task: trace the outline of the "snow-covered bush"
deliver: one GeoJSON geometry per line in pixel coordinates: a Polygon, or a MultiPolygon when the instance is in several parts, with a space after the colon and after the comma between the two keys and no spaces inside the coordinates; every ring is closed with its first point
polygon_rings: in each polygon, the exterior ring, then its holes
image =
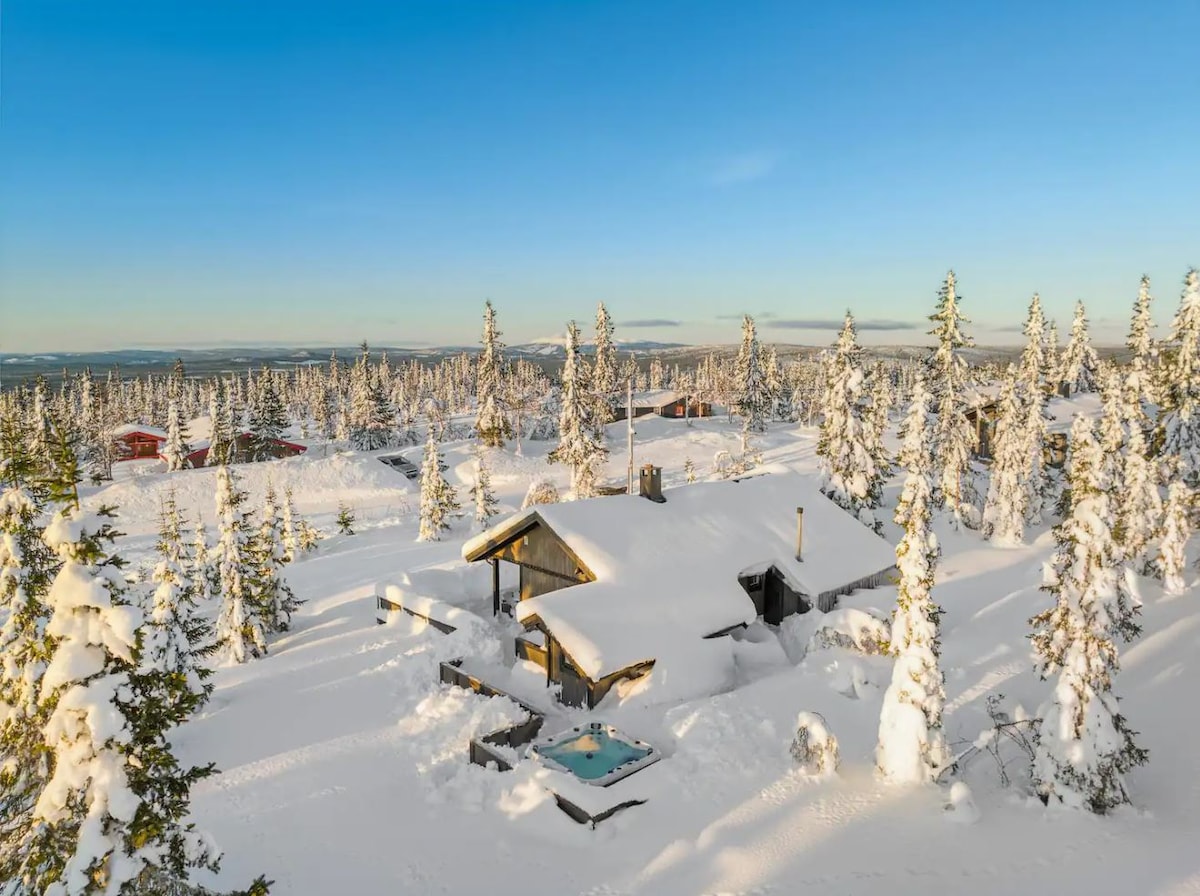
{"type": "Polygon", "coordinates": [[[842,608],[823,615],[809,643],[809,650],[834,647],[850,650],[866,655],[887,655],[890,649],[890,629],[888,621],[861,610],[850,608],[842,608]]]}
{"type": "Polygon", "coordinates": [[[949,800],[945,807],[947,819],[960,824],[972,824],[979,820],[980,813],[974,801],[971,790],[965,782],[957,781],[950,787],[949,800]]]}
{"type": "Polygon", "coordinates": [[[839,751],[837,739],[829,729],[823,717],[815,712],[802,711],[798,716],[796,733],[791,745],[790,752],[804,774],[819,776],[831,775],[836,772],[839,764],[839,751]]]}
{"type": "Polygon", "coordinates": [[[560,501],[560,494],[555,484],[549,478],[539,477],[531,482],[520,509],[526,509],[532,506],[557,503],[560,501]]]}

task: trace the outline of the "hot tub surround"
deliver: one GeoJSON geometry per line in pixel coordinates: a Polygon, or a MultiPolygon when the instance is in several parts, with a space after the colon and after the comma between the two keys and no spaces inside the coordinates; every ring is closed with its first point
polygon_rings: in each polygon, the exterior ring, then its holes
{"type": "Polygon", "coordinates": [[[572,775],[585,783],[597,786],[607,786],[659,760],[662,754],[652,745],[624,734],[613,726],[600,722],[589,722],[540,739],[530,746],[529,755],[548,767],[572,775]]]}

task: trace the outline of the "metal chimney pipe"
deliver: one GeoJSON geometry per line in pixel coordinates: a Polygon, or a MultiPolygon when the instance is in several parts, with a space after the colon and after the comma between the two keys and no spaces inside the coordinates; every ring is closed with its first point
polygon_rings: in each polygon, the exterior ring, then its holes
{"type": "Polygon", "coordinates": [[[795,556],[797,561],[803,561],[803,535],[804,513],[804,507],[797,507],[797,517],[796,540],[795,556]]]}

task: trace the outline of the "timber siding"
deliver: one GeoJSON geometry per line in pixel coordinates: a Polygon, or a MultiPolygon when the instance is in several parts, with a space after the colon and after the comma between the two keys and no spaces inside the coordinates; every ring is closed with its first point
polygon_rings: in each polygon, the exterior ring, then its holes
{"type": "Polygon", "coordinates": [[[520,601],[574,585],[592,581],[594,578],[562,540],[546,526],[538,523],[494,553],[494,557],[519,565],[520,581],[520,601]]]}

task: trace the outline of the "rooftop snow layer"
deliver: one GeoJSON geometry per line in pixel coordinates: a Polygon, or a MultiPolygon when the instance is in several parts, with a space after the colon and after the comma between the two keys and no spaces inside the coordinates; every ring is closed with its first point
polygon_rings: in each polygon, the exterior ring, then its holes
{"type": "Polygon", "coordinates": [[[520,602],[516,611],[519,622],[538,615],[575,662],[594,680],[643,661],[656,660],[656,675],[688,674],[708,662],[716,645],[704,637],[754,620],[755,607],[737,577],[774,565],[794,589],[813,598],[889,569],[894,563],[893,548],[820,493],[814,480],[787,473],[685,486],[665,491],[666,503],[660,505],[637,496],[622,495],[534,507],[464,544],[464,557],[520,521],[538,517],[563,540],[597,579],[520,602]],[[805,507],[803,562],[794,559],[798,508],[805,507]]]}

